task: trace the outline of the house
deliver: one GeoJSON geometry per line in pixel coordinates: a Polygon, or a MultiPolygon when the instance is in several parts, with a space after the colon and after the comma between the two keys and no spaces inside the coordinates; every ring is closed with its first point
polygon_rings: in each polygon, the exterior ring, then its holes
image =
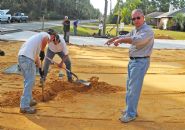
{"type": "Polygon", "coordinates": [[[147,24],[153,25],[157,25],[157,18],[155,17],[159,16],[165,12],[153,12],[149,14],[148,13],[145,17],[145,21],[146,19],[147,24]]]}
{"type": "Polygon", "coordinates": [[[167,29],[167,24],[169,20],[173,18],[176,14],[180,13],[184,13],[185,15],[185,8],[181,9],[180,9],[172,11],[165,13],[162,14],[154,18],[158,19],[157,20],[157,26],[158,28],[162,27],[162,29],[167,29]]]}
{"type": "Polygon", "coordinates": [[[181,9],[175,9],[171,6],[170,5],[169,12],[164,13],[162,12],[154,12],[150,14],[146,15],[146,19],[147,23],[153,25],[157,26],[157,28],[163,29],[167,29],[167,24],[169,20],[173,18],[176,14],[180,13],[184,13],[185,16],[185,8],[181,9]]]}

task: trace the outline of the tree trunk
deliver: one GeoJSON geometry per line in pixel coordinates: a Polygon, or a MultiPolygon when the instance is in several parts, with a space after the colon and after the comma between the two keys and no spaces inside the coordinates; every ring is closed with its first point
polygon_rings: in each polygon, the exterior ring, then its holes
{"type": "Polygon", "coordinates": [[[106,30],[106,26],[107,12],[108,0],[105,0],[105,3],[104,14],[103,27],[103,35],[105,35],[106,30]]]}
{"type": "Polygon", "coordinates": [[[116,26],[117,24],[116,33],[116,37],[118,34],[119,28],[118,24],[119,26],[120,16],[120,0],[118,0],[118,13],[117,22],[116,26]]]}

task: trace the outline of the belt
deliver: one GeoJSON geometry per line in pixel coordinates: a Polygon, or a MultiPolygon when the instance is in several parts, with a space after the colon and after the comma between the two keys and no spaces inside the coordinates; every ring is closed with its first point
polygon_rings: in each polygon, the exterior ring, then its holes
{"type": "Polygon", "coordinates": [[[146,56],[144,57],[130,57],[131,60],[138,59],[146,58],[150,58],[150,56],[146,56]]]}

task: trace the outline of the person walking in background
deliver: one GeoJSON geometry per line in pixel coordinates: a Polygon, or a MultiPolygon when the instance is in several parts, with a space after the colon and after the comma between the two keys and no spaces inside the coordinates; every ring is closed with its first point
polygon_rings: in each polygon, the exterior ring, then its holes
{"type": "Polygon", "coordinates": [[[138,104],[141,91],[143,83],[144,77],[149,67],[150,61],[150,57],[153,49],[154,39],[154,34],[151,28],[145,23],[144,19],[144,15],[141,9],[136,9],[132,11],[132,21],[135,27],[136,28],[129,33],[129,34],[117,37],[115,37],[109,40],[104,44],[108,44],[107,45],[113,44],[117,46],[122,43],[126,43],[131,44],[130,48],[129,49],[129,54],[130,60],[128,66],[127,84],[126,87],[126,108],[124,112],[123,110],[121,117],[120,116],[120,121],[126,123],[136,119],[137,113],[138,104]]]}
{"type": "Polygon", "coordinates": [[[69,21],[68,16],[65,16],[65,18],[63,22],[63,27],[64,35],[64,39],[66,43],[69,43],[70,27],[70,19],[69,21]]]}
{"type": "MultiPolygon", "coordinates": [[[[71,71],[71,63],[70,59],[68,55],[68,52],[66,44],[64,40],[61,36],[57,35],[56,34],[56,38],[55,40],[50,42],[47,49],[46,57],[50,58],[48,59],[47,58],[45,58],[44,67],[43,66],[44,70],[44,74],[43,78],[45,82],[47,76],[49,67],[51,63],[51,61],[49,59],[51,59],[55,58],[54,57],[56,53],[61,59],[61,61],[58,67],[60,67],[60,69],[63,65],[64,62],[65,64],[67,69],[71,71]]],[[[72,82],[72,76],[70,72],[66,71],[68,79],[68,82],[72,82]]]]}
{"type": "Polygon", "coordinates": [[[103,21],[101,20],[98,27],[99,28],[98,32],[98,36],[101,36],[103,29],[103,21]]]}
{"type": "Polygon", "coordinates": [[[75,20],[73,23],[74,36],[78,35],[77,34],[78,21],[79,20],[75,20]]]}
{"type": "Polygon", "coordinates": [[[41,63],[44,59],[45,55],[44,50],[46,46],[47,43],[54,39],[55,35],[53,30],[48,30],[48,33],[44,32],[41,32],[29,38],[22,46],[19,51],[18,56],[18,61],[20,69],[23,74],[24,80],[24,86],[23,93],[21,97],[20,104],[20,112],[23,113],[32,114],[36,113],[36,109],[32,107],[32,106],[36,105],[36,101],[32,99],[32,91],[35,81],[36,70],[36,65],[37,65],[39,68],[39,72],[41,77],[42,77],[44,72],[42,71],[40,62],[41,59],[41,63]],[[39,59],[39,56],[40,57],[40,61],[39,59]],[[35,62],[37,64],[35,65],[35,62]]]}

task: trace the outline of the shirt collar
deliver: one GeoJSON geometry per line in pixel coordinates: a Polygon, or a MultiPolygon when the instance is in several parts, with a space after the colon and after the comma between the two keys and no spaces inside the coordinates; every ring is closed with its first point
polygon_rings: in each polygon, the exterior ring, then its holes
{"type": "Polygon", "coordinates": [[[146,24],[144,21],[143,25],[142,25],[138,28],[136,28],[136,31],[138,31],[142,29],[146,24]]]}

